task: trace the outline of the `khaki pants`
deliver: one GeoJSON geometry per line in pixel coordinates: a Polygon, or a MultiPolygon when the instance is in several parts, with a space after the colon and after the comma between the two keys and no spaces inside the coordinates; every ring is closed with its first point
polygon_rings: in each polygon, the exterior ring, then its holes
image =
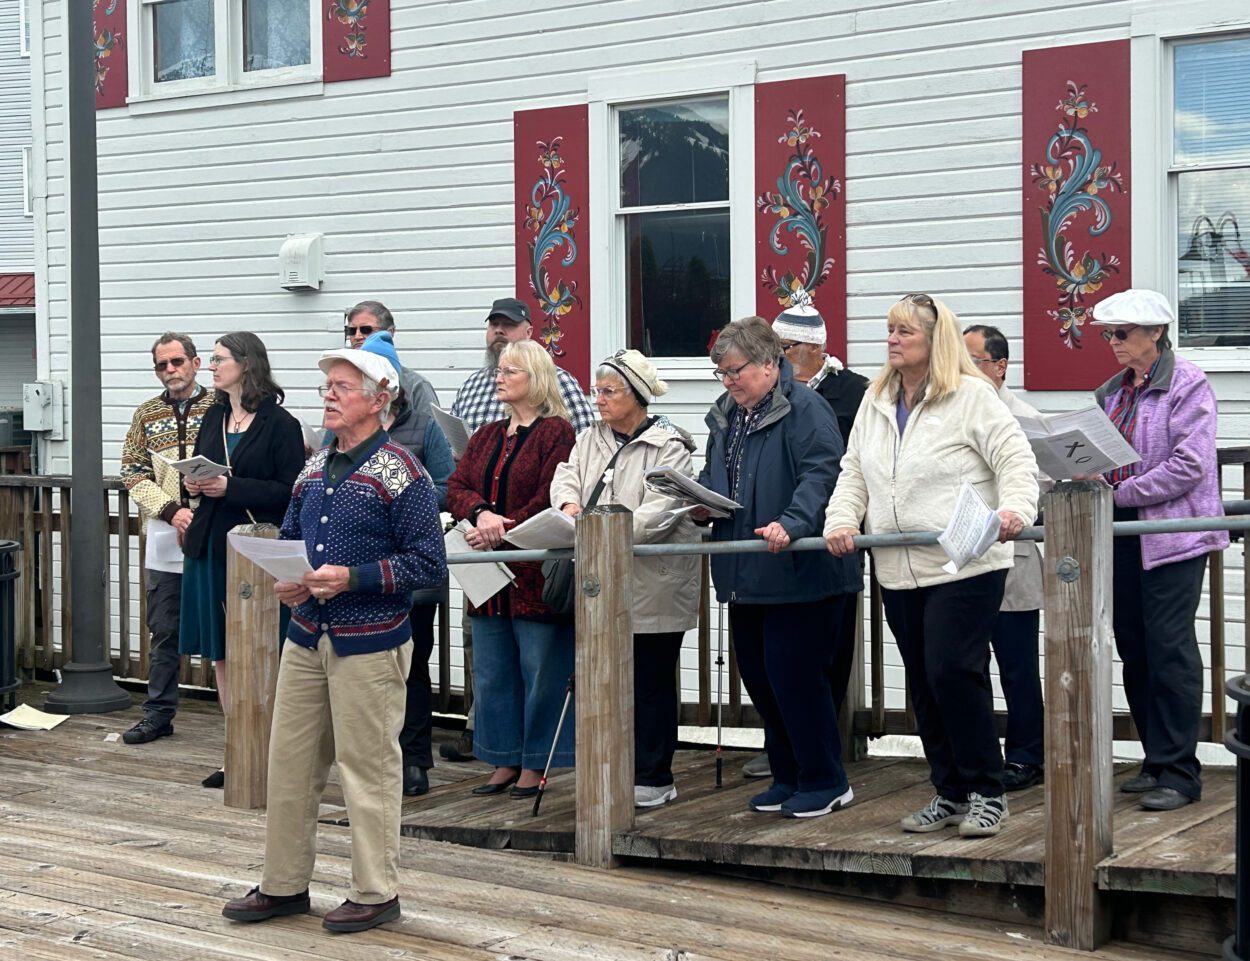
{"type": "Polygon", "coordinates": [[[315,651],[286,641],[281,657],[272,725],[268,775],[265,866],[260,889],[275,897],[296,894],[307,889],[314,869],[318,806],[333,762],[337,762],[351,827],[352,883],[348,899],[361,904],[383,903],[398,894],[399,826],[402,792],[402,756],[397,738],[404,720],[407,675],[411,664],[413,642],[383,652],[337,657],[327,636],[323,634],[315,651]]]}

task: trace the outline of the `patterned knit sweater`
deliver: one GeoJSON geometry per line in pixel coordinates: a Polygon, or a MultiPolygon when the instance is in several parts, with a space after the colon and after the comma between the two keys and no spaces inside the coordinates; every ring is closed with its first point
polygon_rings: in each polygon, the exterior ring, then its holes
{"type": "Polygon", "coordinates": [[[189,503],[180,474],[152,456],[156,452],[171,460],[184,459],[192,454],[203,416],[213,403],[213,393],[200,387],[200,393],[183,406],[169,398],[167,391],[137,407],[124,441],[121,460],[121,476],[130,495],[138,505],[143,527],[152,516],[169,522],[177,511],[189,503]]]}
{"type": "Polygon", "coordinates": [[[329,635],[336,655],[345,656],[386,650],[403,644],[412,636],[408,619],[412,590],[441,586],[447,575],[445,551],[433,481],[409,451],[382,433],[338,483],[327,487],[325,466],[332,448],[323,448],[312,456],[295,482],[291,500],[279,536],[284,539],[303,539],[313,568],[332,563],[354,569],[354,588],[327,600],[311,598],[294,607],[287,639],[313,650],[323,632],[329,635]]]}

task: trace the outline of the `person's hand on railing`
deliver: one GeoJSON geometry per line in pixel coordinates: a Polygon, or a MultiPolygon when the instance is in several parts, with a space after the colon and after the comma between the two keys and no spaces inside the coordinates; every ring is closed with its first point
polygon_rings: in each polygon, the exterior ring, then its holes
{"type": "Polygon", "coordinates": [[[825,537],[827,549],[836,556],[843,556],[855,552],[854,537],[860,533],[859,528],[843,527],[829,532],[825,537]]]}
{"type": "Polygon", "coordinates": [[[480,512],[475,527],[466,534],[466,542],[475,550],[488,550],[498,548],[502,542],[504,533],[516,523],[513,519],[502,516],[488,510],[480,512]]]}
{"type": "Polygon", "coordinates": [[[285,605],[292,608],[312,597],[310,590],[301,582],[285,582],[279,581],[274,583],[274,591],[280,602],[285,605]]]}
{"type": "Polygon", "coordinates": [[[329,600],[338,594],[348,590],[350,583],[350,568],[343,566],[326,564],[316,570],[306,573],[303,578],[303,585],[310,591],[312,596],[320,600],[329,600]]]}
{"type": "Polygon", "coordinates": [[[778,553],[790,545],[790,536],[779,522],[775,521],[765,526],[755,529],[754,533],[767,541],[769,553],[778,553]]]}
{"type": "Polygon", "coordinates": [[[567,503],[560,509],[567,515],[573,517],[577,517],[582,511],[581,506],[575,503],[567,503]]]}
{"type": "Polygon", "coordinates": [[[1001,523],[999,535],[999,542],[1004,543],[1013,538],[1021,532],[1025,526],[1023,520],[1014,512],[1001,509],[998,513],[1001,523]]]}

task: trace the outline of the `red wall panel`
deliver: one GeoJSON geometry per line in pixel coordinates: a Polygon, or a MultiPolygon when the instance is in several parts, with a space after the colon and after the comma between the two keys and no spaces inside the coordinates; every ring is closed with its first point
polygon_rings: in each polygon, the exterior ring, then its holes
{"type": "Polygon", "coordinates": [[[128,72],[127,61],[128,51],[126,17],[126,0],[93,0],[93,21],[96,109],[104,109],[125,106],[128,94],[128,72]]]}
{"type": "Polygon", "coordinates": [[[333,82],[390,76],[391,71],[390,0],[322,0],[327,15],[322,34],[323,81],[333,82]]]}

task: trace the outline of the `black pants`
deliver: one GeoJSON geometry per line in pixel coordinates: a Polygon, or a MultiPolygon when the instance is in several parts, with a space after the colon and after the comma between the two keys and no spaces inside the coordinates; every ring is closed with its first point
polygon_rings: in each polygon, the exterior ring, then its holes
{"type": "Polygon", "coordinates": [[[854,635],[845,636],[844,605],[854,603],[854,595],[836,595],[814,602],[767,605],[729,604],[729,612],[739,672],[751,699],[764,721],[765,742],[774,781],[805,791],[830,790],[847,786],[830,677],[842,647],[853,645],[854,635]]]}
{"type": "MultiPolygon", "coordinates": [[[[1115,537],[1114,544],[1113,595],[1113,627],[1117,651],[1123,663],[1123,683],[1132,716],[1146,754],[1142,770],[1155,776],[1161,786],[1170,787],[1195,800],[1201,798],[1201,766],[1196,756],[1203,695],[1203,667],[1194,624],[1207,559],[1205,555],[1148,570],[1142,570],[1140,537],[1115,537]]],[[[1117,520],[1130,518],[1117,511],[1117,520]]]]}
{"type": "Polygon", "coordinates": [[[999,612],[993,628],[991,639],[1008,713],[1004,758],[1009,762],[1039,766],[1044,765],[1044,707],[1039,665],[1039,632],[1040,610],[999,612]]]}
{"type": "Polygon", "coordinates": [[[664,787],[673,783],[671,764],[676,749],[679,705],[676,673],[684,632],[634,634],[635,785],[664,787]]]}
{"type": "Polygon", "coordinates": [[[1002,599],[1007,573],[1006,569],[943,584],[907,590],[882,590],[885,613],[903,660],[918,727],[937,795],[962,803],[971,792],[991,797],[1002,795],[1002,756],[995,728],[992,690],[986,669],[991,633],[1002,599]]]}
{"type": "Polygon", "coordinates": [[[408,675],[404,724],[399,737],[404,766],[417,766],[427,769],[433,766],[432,751],[432,692],[429,663],[434,644],[434,623],[438,603],[415,604],[410,612],[413,646],[411,667],[408,675]]]}

